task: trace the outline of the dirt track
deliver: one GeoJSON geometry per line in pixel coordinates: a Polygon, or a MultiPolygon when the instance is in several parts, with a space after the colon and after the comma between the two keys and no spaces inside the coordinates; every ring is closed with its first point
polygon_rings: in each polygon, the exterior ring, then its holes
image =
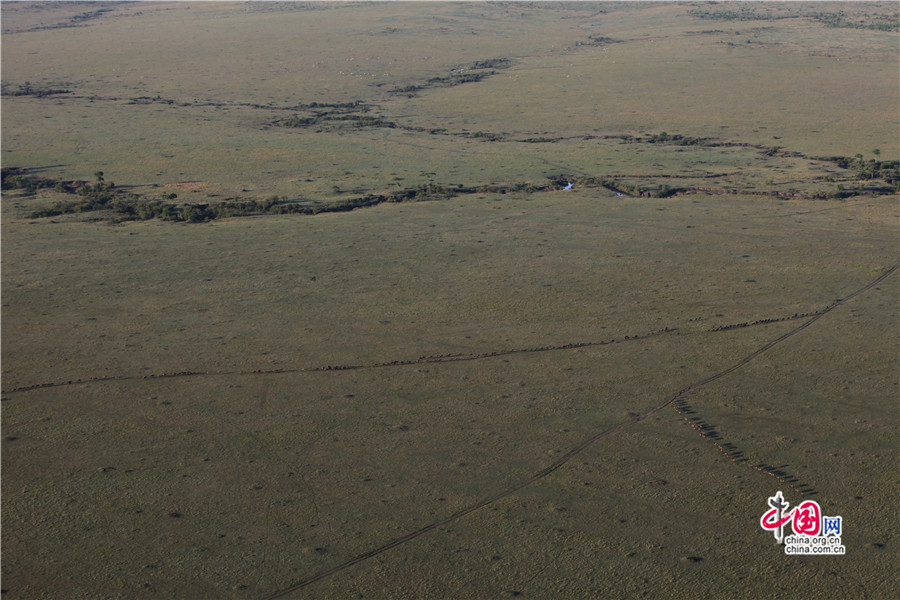
{"type": "MultiPolygon", "coordinates": [[[[629,426],[649,418],[668,406],[673,406],[681,413],[685,412],[686,406],[682,401],[685,396],[743,367],[770,349],[802,331],[836,308],[877,285],[899,269],[899,262],[876,279],[843,298],[839,299],[798,326],[769,342],[725,369],[678,391],[651,410],[631,420],[624,421],[589,438],[572,448],[542,470],[496,494],[482,499],[450,515],[329,569],[320,572],[266,597],[266,600],[281,598],[346,569],[374,557],[509,496],[554,472],[597,441],[614,435],[629,426]]],[[[795,478],[764,465],[752,465],[731,445],[718,443],[717,439],[702,425],[697,425],[694,418],[694,427],[704,437],[735,462],[743,462],[752,468],[789,485],[800,494],[808,494],[811,490],[793,486],[795,478]]]]}

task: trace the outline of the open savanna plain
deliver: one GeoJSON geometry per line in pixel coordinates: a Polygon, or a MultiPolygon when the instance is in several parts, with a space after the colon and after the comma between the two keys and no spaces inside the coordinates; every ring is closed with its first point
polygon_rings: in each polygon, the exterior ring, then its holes
{"type": "Polygon", "coordinates": [[[898,258],[898,15],[894,3],[546,3],[20,3],[2,5],[2,586],[4,598],[891,598],[897,596],[898,258]],[[759,521],[777,490],[794,506],[809,499],[843,520],[843,556],[787,556],[759,521]]]}

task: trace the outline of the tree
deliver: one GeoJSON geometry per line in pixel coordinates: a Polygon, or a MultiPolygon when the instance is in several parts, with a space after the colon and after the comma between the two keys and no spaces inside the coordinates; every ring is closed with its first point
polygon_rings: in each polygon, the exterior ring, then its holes
{"type": "Polygon", "coordinates": [[[94,173],[94,175],[98,184],[103,182],[104,180],[104,175],[103,171],[98,171],[94,173]]]}

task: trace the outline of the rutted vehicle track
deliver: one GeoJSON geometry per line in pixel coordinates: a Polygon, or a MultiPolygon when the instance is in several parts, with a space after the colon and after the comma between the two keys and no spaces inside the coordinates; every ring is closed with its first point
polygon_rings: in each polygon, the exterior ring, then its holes
{"type": "MultiPolygon", "coordinates": [[[[843,298],[839,298],[823,309],[781,317],[714,326],[702,332],[712,333],[793,320],[804,320],[798,326],[770,341],[728,367],[675,392],[649,411],[597,433],[568,450],[547,466],[528,477],[497,493],[479,500],[449,515],[335,566],[315,574],[268,596],[267,600],[283,597],[426,534],[513,494],[553,473],[592,445],[656,414],[669,406],[683,416],[683,422],[696,431],[702,438],[737,465],[744,465],[789,486],[800,495],[814,494],[815,490],[792,475],[765,463],[754,464],[733,444],[726,441],[701,417],[696,415],[696,410],[685,401],[686,396],[740,369],[770,349],[804,330],[835,309],[874,287],[896,272],[900,267],[898,262],[877,278],[843,298]]],[[[478,354],[452,354],[423,356],[413,359],[354,365],[328,365],[305,368],[281,369],[264,369],[245,371],[186,371],[138,376],[134,375],[104,376],[85,379],[20,386],[3,392],[9,394],[40,389],[99,382],[222,375],[261,375],[321,371],[335,371],[475,360],[518,353],[550,352],[634,341],[671,333],[685,336],[678,328],[666,328],[604,341],[572,343],[562,345],[512,349],[478,354]]]]}
{"type": "MultiPolygon", "coordinates": [[[[651,410],[628,421],[624,421],[585,440],[564,453],[551,464],[527,478],[493,495],[484,498],[452,514],[333,567],[322,571],[265,597],[265,600],[272,600],[283,597],[426,534],[513,494],[553,473],[596,442],[616,434],[628,427],[649,418],[669,406],[684,409],[681,403],[684,397],[720,379],[745,366],[770,349],[804,330],[830,312],[874,287],[900,269],[898,262],[874,280],[843,298],[838,299],[796,327],[763,345],[756,350],[724,369],[677,391],[651,410]]],[[[758,471],[793,486],[791,476],[778,476],[772,471],[759,467],[748,465],[758,471]]],[[[712,437],[706,437],[712,442],[717,443],[712,437]]]]}

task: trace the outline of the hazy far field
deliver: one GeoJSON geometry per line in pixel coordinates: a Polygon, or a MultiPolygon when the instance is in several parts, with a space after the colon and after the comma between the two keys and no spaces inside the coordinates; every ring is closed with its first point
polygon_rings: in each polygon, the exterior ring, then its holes
{"type": "Polygon", "coordinates": [[[4,598],[893,598],[897,582],[898,276],[898,9],[893,3],[2,3],[2,589],[4,598]],[[779,489],[792,506],[809,499],[843,520],[844,556],[787,556],[758,522],[779,489]]]}

